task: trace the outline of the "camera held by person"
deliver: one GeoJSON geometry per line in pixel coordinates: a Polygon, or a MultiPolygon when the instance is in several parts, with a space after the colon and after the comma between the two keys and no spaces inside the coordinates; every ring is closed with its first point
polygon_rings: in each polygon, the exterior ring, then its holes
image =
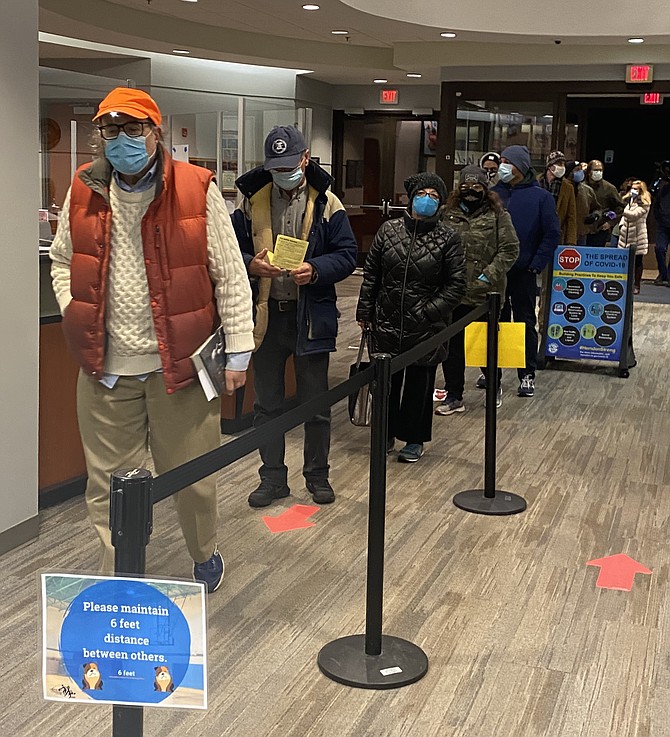
{"type": "Polygon", "coordinates": [[[587,225],[593,225],[599,229],[606,225],[611,224],[619,218],[613,210],[597,210],[587,215],[584,219],[584,223],[587,225]]]}

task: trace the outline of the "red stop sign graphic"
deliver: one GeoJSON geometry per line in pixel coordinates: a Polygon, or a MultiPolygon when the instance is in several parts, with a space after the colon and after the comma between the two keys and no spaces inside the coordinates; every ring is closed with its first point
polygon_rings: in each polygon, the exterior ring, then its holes
{"type": "Polygon", "coordinates": [[[573,270],[579,267],[581,260],[581,255],[576,249],[570,248],[566,248],[559,253],[558,260],[559,265],[562,269],[573,270]]]}

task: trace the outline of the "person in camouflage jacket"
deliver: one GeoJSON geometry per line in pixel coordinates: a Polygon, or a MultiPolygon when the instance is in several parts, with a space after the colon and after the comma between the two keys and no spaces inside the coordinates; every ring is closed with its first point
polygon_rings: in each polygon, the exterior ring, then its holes
{"type": "MultiPolygon", "coordinates": [[[[459,233],[465,251],[467,287],[464,298],[454,310],[452,319],[459,320],[485,301],[489,292],[495,291],[505,296],[507,272],[519,256],[519,241],[509,213],[504,210],[498,196],[487,188],[488,179],[484,170],[475,166],[467,166],[461,171],[458,190],[451,193],[442,216],[444,221],[459,233]]],[[[463,396],[465,377],[464,331],[450,339],[448,356],[442,365],[445,382],[446,397],[436,409],[437,415],[447,415],[465,411],[463,396]]],[[[502,396],[499,371],[498,384],[498,407],[502,400],[502,396]]],[[[478,387],[485,388],[485,378],[482,374],[477,383],[478,387]]]]}
{"type": "MultiPolygon", "coordinates": [[[[460,239],[455,231],[440,220],[440,207],[445,203],[448,192],[444,183],[436,174],[420,173],[404,182],[409,198],[408,209],[403,218],[385,221],[376,235],[366,261],[356,316],[361,326],[370,328],[374,350],[396,355],[410,349],[444,329],[451,322],[451,312],[465,295],[465,266],[460,239]]],[[[406,369],[393,375],[389,411],[388,441],[390,449],[396,437],[408,443],[399,453],[398,460],[406,462],[418,461],[423,453],[423,444],[431,439],[433,406],[432,399],[437,364],[446,357],[446,350],[441,345],[437,350],[406,369]]]]}

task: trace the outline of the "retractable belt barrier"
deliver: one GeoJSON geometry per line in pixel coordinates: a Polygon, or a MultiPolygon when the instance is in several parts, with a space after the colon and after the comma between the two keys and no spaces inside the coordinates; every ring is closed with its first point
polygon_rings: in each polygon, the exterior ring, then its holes
{"type": "MultiPolygon", "coordinates": [[[[374,689],[396,688],[417,681],[428,671],[428,658],[419,647],[400,638],[382,635],[383,583],[386,486],[386,446],[391,376],[417,361],[462,331],[469,324],[488,314],[485,486],[483,496],[476,490],[461,493],[475,497],[474,509],[458,502],[459,494],[453,499],[458,507],[484,514],[513,514],[505,506],[506,492],[495,493],[495,456],[498,323],[501,299],[499,293],[491,293],[486,304],[473,309],[469,314],[415,347],[393,358],[387,354],[373,354],[371,366],[319,396],[283,414],[279,417],[209,452],[155,478],[145,469],[118,470],[111,478],[110,528],[115,549],[115,574],[144,574],[146,549],[152,529],[152,509],[154,504],[229,465],[351,395],[367,384],[373,388],[373,411],[371,427],[366,610],[366,633],[337,639],[323,647],[318,656],[318,666],[327,677],[350,686],[374,689]],[[505,510],[499,511],[496,498],[505,510]]],[[[113,737],[143,737],[142,707],[115,706],[113,710],[113,737]]]]}

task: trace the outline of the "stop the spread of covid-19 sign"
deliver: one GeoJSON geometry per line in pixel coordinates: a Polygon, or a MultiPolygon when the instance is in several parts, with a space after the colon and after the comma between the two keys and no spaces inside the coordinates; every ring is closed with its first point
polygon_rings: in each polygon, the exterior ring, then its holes
{"type": "Polygon", "coordinates": [[[176,581],[53,574],[42,574],[43,632],[43,689],[45,699],[81,703],[106,703],[151,706],[162,706],[203,709],[207,707],[205,597],[203,584],[176,581]]]}
{"type": "Polygon", "coordinates": [[[551,285],[551,298],[547,325],[546,356],[562,359],[586,359],[619,362],[624,334],[628,267],[630,254],[627,249],[600,247],[559,247],[555,252],[551,285]]]}

